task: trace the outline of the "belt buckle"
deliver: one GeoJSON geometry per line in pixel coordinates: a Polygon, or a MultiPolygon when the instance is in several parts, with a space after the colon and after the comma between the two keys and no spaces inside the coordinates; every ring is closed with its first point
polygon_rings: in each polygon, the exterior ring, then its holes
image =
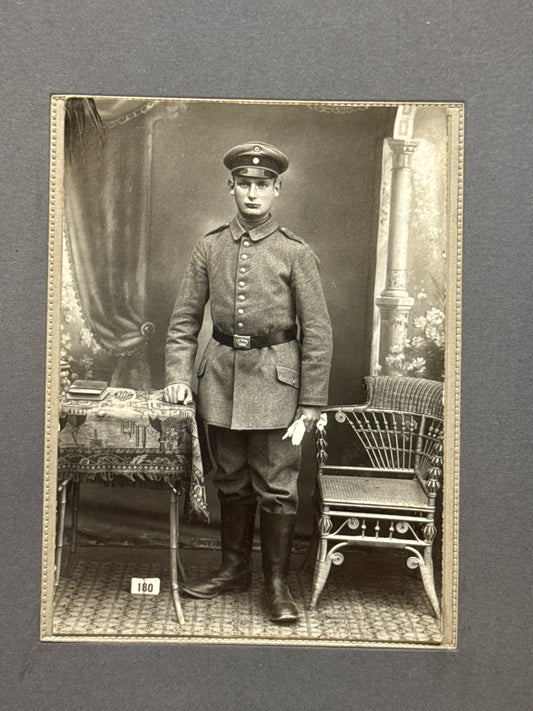
{"type": "Polygon", "coordinates": [[[233,347],[236,349],[242,349],[246,350],[251,349],[251,336],[240,335],[234,334],[233,337],[233,347]]]}

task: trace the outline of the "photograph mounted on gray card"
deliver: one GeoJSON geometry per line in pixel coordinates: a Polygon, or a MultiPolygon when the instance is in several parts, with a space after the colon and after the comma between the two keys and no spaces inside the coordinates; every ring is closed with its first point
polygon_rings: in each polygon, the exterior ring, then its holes
{"type": "Polygon", "coordinates": [[[460,103],[366,102],[176,99],[57,95],[51,101],[49,272],[41,639],[48,641],[132,641],[453,648],[457,645],[460,334],[464,106],[460,103]]]}

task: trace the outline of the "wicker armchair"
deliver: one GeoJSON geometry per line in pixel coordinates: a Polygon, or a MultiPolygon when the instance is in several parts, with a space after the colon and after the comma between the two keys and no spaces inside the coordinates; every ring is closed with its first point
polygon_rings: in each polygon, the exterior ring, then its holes
{"type": "Polygon", "coordinates": [[[314,609],[330,572],[331,564],[340,565],[344,559],[341,549],[347,546],[402,549],[408,553],[407,567],[420,570],[424,588],[436,617],[440,618],[440,608],[434,581],[432,549],[437,530],[435,521],[436,499],[441,486],[443,414],[442,383],[418,378],[387,376],[365,377],[369,400],[361,406],[332,406],[324,409],[329,415],[328,438],[332,440],[342,438],[337,446],[326,442],[326,426],[317,428],[316,435],[318,470],[317,502],[318,506],[318,534],[319,538],[310,608],[314,609]],[[345,438],[348,432],[351,436],[348,445],[345,438]]]}

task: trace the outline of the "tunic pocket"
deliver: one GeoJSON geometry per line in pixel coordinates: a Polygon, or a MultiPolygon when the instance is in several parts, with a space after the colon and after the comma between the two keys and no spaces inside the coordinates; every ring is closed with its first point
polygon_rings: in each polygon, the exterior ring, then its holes
{"type": "Polygon", "coordinates": [[[204,373],[206,368],[207,362],[207,358],[202,358],[199,365],[197,373],[197,378],[200,378],[204,373]]]}
{"type": "Polygon", "coordinates": [[[277,379],[281,382],[296,388],[300,388],[300,371],[284,366],[276,365],[277,379]]]}

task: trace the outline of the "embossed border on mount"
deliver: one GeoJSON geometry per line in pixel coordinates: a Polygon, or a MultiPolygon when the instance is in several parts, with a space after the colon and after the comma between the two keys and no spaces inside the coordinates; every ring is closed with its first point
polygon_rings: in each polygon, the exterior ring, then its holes
{"type": "Polygon", "coordinates": [[[460,102],[435,102],[393,101],[389,102],[234,99],[212,99],[176,97],[97,96],[102,98],[150,101],[256,104],[263,105],[305,105],[325,112],[340,113],[364,108],[409,106],[446,108],[448,116],[448,168],[446,198],[447,227],[446,250],[446,277],[445,380],[444,384],[445,414],[443,510],[442,587],[442,643],[428,644],[417,642],[366,642],[362,641],[264,638],[201,636],[180,637],[119,635],[115,636],[91,635],[59,635],[53,633],[53,614],[56,495],[57,485],[57,428],[53,424],[58,420],[62,242],[64,183],[64,128],[65,106],[67,99],[87,95],[59,94],[51,96],[50,133],[49,227],[45,411],[42,559],[40,637],[41,641],[78,642],[107,642],[208,643],[257,645],[424,649],[456,649],[458,634],[459,523],[460,396],[461,374],[463,211],[464,163],[464,104],[460,102]]]}

